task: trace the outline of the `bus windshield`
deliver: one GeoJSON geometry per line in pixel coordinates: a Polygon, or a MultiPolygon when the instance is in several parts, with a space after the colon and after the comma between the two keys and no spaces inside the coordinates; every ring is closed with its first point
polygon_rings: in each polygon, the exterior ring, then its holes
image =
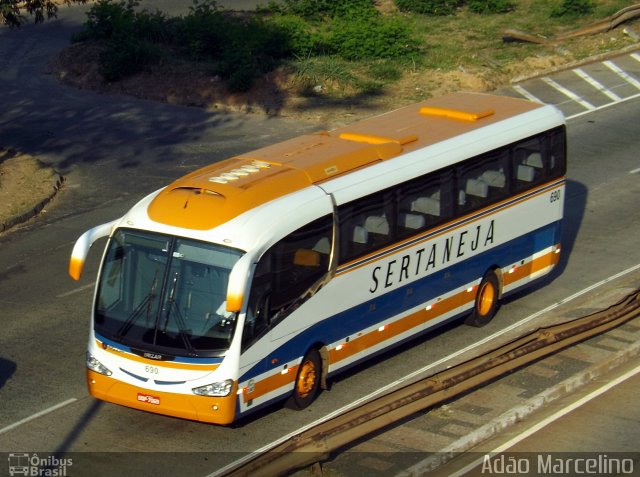
{"type": "Polygon", "coordinates": [[[135,351],[148,351],[176,356],[223,356],[230,344],[235,328],[236,315],[226,311],[226,296],[229,273],[243,252],[226,247],[188,239],[140,231],[119,229],[110,240],[99,279],[95,310],[95,330],[104,337],[130,347],[135,351]]]}

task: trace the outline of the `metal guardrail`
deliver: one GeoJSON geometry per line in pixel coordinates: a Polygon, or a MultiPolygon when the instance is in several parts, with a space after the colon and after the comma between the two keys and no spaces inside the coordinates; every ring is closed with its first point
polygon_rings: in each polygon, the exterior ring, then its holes
{"type": "Polygon", "coordinates": [[[442,402],[559,350],[614,328],[640,315],[640,290],[637,290],[625,299],[605,310],[560,324],[542,328],[483,355],[375,399],[359,407],[309,429],[293,437],[245,463],[220,475],[226,477],[280,476],[327,459],[332,452],[356,440],[397,422],[406,417],[442,402]]]}

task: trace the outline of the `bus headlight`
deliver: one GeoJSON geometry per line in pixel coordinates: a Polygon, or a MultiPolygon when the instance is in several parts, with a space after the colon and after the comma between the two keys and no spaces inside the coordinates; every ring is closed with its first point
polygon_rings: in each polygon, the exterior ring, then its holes
{"type": "Polygon", "coordinates": [[[192,392],[197,395],[204,396],[217,397],[221,397],[229,395],[232,389],[233,385],[233,380],[229,379],[224,381],[210,384],[192,389],[192,392]]]}
{"type": "Polygon", "coordinates": [[[88,351],[86,354],[86,364],[87,368],[93,371],[107,376],[111,376],[112,372],[101,363],[92,355],[88,351]]]}

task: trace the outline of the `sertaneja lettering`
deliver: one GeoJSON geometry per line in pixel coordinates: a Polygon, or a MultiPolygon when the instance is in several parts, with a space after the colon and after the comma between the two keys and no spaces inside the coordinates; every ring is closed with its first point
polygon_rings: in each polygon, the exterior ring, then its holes
{"type": "Polygon", "coordinates": [[[458,259],[482,251],[494,243],[495,225],[493,219],[487,224],[478,224],[474,228],[458,232],[447,236],[442,239],[433,241],[430,245],[415,250],[398,258],[390,260],[385,264],[374,267],[371,276],[372,282],[368,292],[374,293],[381,289],[385,289],[424,275],[446,265],[453,259],[458,259]]]}

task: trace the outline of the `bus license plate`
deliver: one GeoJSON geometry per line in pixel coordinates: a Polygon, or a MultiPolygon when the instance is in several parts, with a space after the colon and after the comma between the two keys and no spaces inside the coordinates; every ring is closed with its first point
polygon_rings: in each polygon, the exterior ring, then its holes
{"type": "Polygon", "coordinates": [[[137,398],[138,401],[147,403],[155,405],[160,405],[160,398],[155,396],[150,395],[141,393],[138,393],[137,398]]]}

